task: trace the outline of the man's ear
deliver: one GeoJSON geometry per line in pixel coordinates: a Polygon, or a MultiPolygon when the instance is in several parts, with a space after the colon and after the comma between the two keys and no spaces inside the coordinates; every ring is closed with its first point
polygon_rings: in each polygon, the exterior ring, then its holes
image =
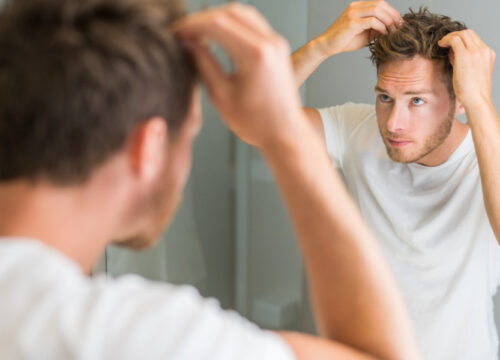
{"type": "Polygon", "coordinates": [[[131,169],[134,174],[142,181],[149,182],[154,181],[162,170],[168,154],[168,129],[166,121],[160,117],[153,117],[137,126],[133,131],[129,145],[129,150],[131,169]]]}
{"type": "Polygon", "coordinates": [[[455,117],[459,115],[461,115],[465,113],[465,110],[462,104],[457,100],[455,100],[455,117]]]}

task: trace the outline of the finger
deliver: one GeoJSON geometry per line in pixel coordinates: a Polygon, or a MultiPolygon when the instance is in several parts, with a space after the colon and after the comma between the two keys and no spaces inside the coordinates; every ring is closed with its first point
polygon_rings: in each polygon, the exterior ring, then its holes
{"type": "Polygon", "coordinates": [[[469,48],[475,47],[477,49],[483,49],[487,48],[487,46],[482,40],[478,34],[473,30],[469,29],[464,31],[464,38],[466,41],[466,46],[469,48]]]}
{"type": "Polygon", "coordinates": [[[379,33],[380,34],[384,34],[384,35],[388,33],[388,30],[385,24],[375,17],[363,17],[365,18],[361,18],[358,22],[359,27],[360,26],[361,30],[368,30],[372,29],[379,33]]]}
{"type": "Polygon", "coordinates": [[[216,97],[216,91],[223,91],[228,85],[228,80],[221,67],[210,51],[207,47],[198,42],[188,42],[187,45],[188,49],[193,56],[197,68],[203,81],[206,86],[209,93],[212,98],[216,97]]]}
{"type": "Polygon", "coordinates": [[[179,22],[173,27],[173,31],[182,38],[190,40],[198,40],[202,39],[215,41],[224,48],[239,67],[243,67],[247,64],[249,59],[252,59],[261,44],[265,43],[266,39],[261,36],[257,33],[248,29],[228,15],[227,8],[219,8],[215,10],[210,10],[187,17],[179,22]]]}
{"type": "Polygon", "coordinates": [[[438,43],[439,46],[445,48],[450,48],[454,50],[455,52],[459,52],[465,50],[466,46],[462,36],[461,32],[453,32],[443,37],[438,43]]]}
{"type": "Polygon", "coordinates": [[[390,14],[395,24],[399,27],[403,24],[404,20],[400,13],[394,8],[385,1],[384,2],[383,0],[381,5],[385,10],[387,12],[390,14]]]}
{"type": "Polygon", "coordinates": [[[465,45],[466,49],[471,49],[477,46],[478,42],[474,35],[475,35],[472,30],[465,30],[458,32],[457,35],[460,36],[465,45]]]}
{"type": "Polygon", "coordinates": [[[375,7],[370,7],[372,8],[368,8],[364,9],[358,14],[360,18],[368,18],[373,17],[377,18],[380,22],[382,22],[389,31],[393,31],[397,28],[393,21],[391,16],[384,11],[383,9],[375,7]]]}
{"type": "Polygon", "coordinates": [[[252,31],[258,32],[261,36],[265,36],[274,35],[274,31],[268,22],[254,7],[240,4],[238,3],[233,3],[229,8],[229,14],[237,21],[248,29],[252,31]]]}
{"type": "Polygon", "coordinates": [[[376,17],[383,22],[390,31],[393,31],[400,27],[403,22],[402,18],[398,11],[393,8],[387,3],[384,1],[378,1],[374,2],[370,2],[370,4],[364,4],[364,6],[359,9],[361,17],[368,17],[372,16],[376,17]]]}
{"type": "Polygon", "coordinates": [[[493,65],[496,56],[493,50],[486,45],[479,35],[472,29],[464,30],[462,37],[466,43],[467,49],[472,52],[480,56],[484,59],[490,60],[490,64],[493,65]]]}
{"type": "Polygon", "coordinates": [[[459,34],[455,32],[456,33],[451,33],[442,38],[438,43],[439,46],[445,48],[450,48],[449,57],[450,61],[453,66],[455,65],[455,60],[457,56],[461,56],[467,50],[462,38],[459,34]]]}

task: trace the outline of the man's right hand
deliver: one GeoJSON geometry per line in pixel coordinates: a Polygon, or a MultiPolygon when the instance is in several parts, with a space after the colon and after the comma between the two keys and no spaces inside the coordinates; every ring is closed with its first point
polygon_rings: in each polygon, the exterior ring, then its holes
{"type": "Polygon", "coordinates": [[[296,86],[300,87],[322,62],[331,56],[343,52],[348,52],[357,50],[367,45],[376,37],[395,30],[402,25],[403,21],[401,15],[384,0],[371,0],[369,1],[352,2],[334,23],[323,33],[296,51],[292,56],[292,61],[294,66],[296,81],[296,86]]]}
{"type": "Polygon", "coordinates": [[[236,3],[207,10],[187,17],[174,26],[174,30],[189,46],[211,98],[226,124],[240,139],[262,150],[269,145],[273,147],[279,143],[296,137],[298,132],[293,129],[306,123],[299,96],[294,84],[293,70],[289,57],[290,48],[286,40],[274,31],[268,23],[254,8],[236,3]],[[215,42],[226,50],[233,61],[234,72],[226,75],[205,44],[215,42]]]}
{"type": "Polygon", "coordinates": [[[322,34],[317,38],[318,44],[326,55],[330,56],[338,53],[354,51],[366,46],[378,35],[385,34],[398,28],[403,22],[401,15],[384,0],[371,0],[367,1],[352,2],[334,23],[322,34]]]}

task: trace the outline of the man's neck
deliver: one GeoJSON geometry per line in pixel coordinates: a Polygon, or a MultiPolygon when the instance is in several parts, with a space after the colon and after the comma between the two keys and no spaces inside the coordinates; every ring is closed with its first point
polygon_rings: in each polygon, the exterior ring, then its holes
{"type": "Polygon", "coordinates": [[[460,122],[456,119],[452,123],[452,128],[448,136],[440,146],[416,162],[419,163],[418,164],[431,167],[440,165],[446,162],[461,144],[467,135],[469,130],[469,126],[460,122]]]}
{"type": "Polygon", "coordinates": [[[79,264],[84,273],[89,273],[104,251],[107,239],[106,230],[111,228],[112,220],[109,215],[102,211],[93,211],[92,202],[97,200],[77,188],[56,187],[47,185],[31,185],[25,182],[12,182],[12,183],[0,185],[0,237],[19,237],[35,239],[64,254],[79,264]]]}

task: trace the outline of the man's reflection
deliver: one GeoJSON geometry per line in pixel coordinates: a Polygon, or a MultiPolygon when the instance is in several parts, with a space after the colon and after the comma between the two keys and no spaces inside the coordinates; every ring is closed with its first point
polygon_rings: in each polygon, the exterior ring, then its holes
{"type": "Polygon", "coordinates": [[[491,99],[491,82],[494,54],[477,35],[462,24],[424,9],[402,16],[384,1],[353,2],[327,31],[301,48],[292,56],[299,85],[327,58],[339,53],[356,50],[370,44],[371,58],[378,71],[375,106],[349,103],[324,109],[306,109],[309,118],[324,138],[328,152],[344,173],[347,186],[376,235],[397,278],[414,321],[425,359],[496,359],[497,337],[493,317],[492,297],[500,280],[500,253],[494,231],[500,222],[496,220],[499,205],[497,170],[490,150],[498,147],[490,134],[497,130],[498,118],[491,99]],[[456,116],[466,112],[470,125],[460,123],[456,116]]]}

